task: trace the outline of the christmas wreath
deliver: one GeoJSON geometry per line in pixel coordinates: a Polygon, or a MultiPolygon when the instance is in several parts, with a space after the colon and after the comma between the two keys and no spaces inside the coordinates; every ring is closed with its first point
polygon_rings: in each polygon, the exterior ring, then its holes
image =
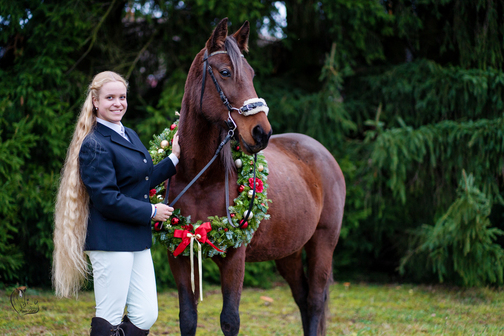
{"type": "MultiPolygon", "coordinates": [[[[206,232],[206,238],[202,243],[208,242],[208,244],[194,245],[196,249],[201,248],[202,256],[208,258],[217,255],[225,256],[227,248],[237,248],[250,242],[261,221],[270,217],[267,213],[271,200],[267,199],[267,185],[268,165],[261,151],[257,156],[256,175],[255,181],[253,174],[254,159],[252,155],[247,155],[239,150],[239,144],[235,141],[231,142],[232,155],[238,172],[237,180],[239,195],[234,200],[234,204],[229,209],[233,226],[228,221],[227,217],[210,216],[206,221],[201,220],[191,223],[191,216],[182,216],[180,209],[175,209],[171,217],[165,223],[153,222],[152,229],[155,239],[164,245],[173,253],[179,247],[177,253],[189,257],[189,248],[185,248],[182,238],[178,238],[184,230],[190,233],[206,232]],[[253,201],[253,206],[248,218],[245,218],[251,201],[253,201]],[[252,200],[252,188],[256,183],[256,192],[254,200],[252,200]]],[[[151,140],[149,151],[155,165],[171,153],[172,139],[178,128],[178,119],[168,128],[151,140]]],[[[165,184],[163,183],[150,191],[150,199],[153,204],[164,201],[165,184]]]]}

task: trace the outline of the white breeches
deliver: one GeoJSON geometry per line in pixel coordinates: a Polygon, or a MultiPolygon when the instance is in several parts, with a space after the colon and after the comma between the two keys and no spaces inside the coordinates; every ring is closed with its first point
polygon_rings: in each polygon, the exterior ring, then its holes
{"type": "Polygon", "coordinates": [[[125,307],[127,307],[127,314],[132,323],[139,328],[147,330],[155,323],[158,315],[158,309],[155,276],[152,258],[150,249],[137,252],[86,251],[92,263],[94,283],[94,290],[96,305],[96,317],[101,317],[113,325],[121,323],[125,307]]]}

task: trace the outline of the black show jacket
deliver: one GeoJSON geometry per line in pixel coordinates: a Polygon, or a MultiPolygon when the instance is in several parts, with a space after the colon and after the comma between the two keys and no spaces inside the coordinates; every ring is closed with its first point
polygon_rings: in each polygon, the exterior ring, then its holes
{"type": "Polygon", "coordinates": [[[124,129],[131,142],[127,140],[107,126],[97,123],[94,129],[84,140],[79,155],[80,172],[82,180],[90,196],[89,213],[85,250],[116,251],[139,251],[152,247],[151,224],[152,207],[149,198],[149,191],[177,172],[170,158],[165,159],[155,166],[149,153],[135,132],[128,128],[124,129]]]}

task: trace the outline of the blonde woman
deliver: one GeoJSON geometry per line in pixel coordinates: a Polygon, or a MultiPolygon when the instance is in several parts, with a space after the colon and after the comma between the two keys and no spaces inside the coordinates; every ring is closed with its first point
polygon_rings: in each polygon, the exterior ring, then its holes
{"type": "Polygon", "coordinates": [[[174,174],[180,153],[177,134],[174,138],[170,156],[155,166],[147,150],[133,130],[123,127],[121,121],[127,109],[127,83],[124,78],[114,72],[106,71],[96,75],[89,86],[87,97],[80,113],[64,166],[56,205],[54,239],[53,281],[57,296],[64,297],[77,294],[88,274],[86,254],[91,261],[96,305],[96,315],[91,322],[91,336],[112,335],[147,335],[158,314],[156,287],[153,264],[150,249],[152,241],[150,226],[151,220],[166,221],[174,209],[163,204],[152,205],[149,201],[149,190],[174,174]],[[128,315],[122,315],[126,306],[128,315]]]}

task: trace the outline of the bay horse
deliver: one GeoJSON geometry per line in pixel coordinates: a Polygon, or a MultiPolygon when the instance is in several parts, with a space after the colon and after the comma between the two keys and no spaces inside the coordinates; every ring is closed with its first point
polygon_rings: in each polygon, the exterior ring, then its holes
{"type": "MultiPolygon", "coordinates": [[[[268,163],[268,198],[272,200],[268,213],[272,216],[262,222],[248,245],[228,250],[225,257],[212,256],[220,271],[223,306],[220,317],[221,328],[224,335],[237,335],[240,327],[239,305],[243,285],[245,262],[275,261],[278,271],[287,282],[301,314],[304,335],[325,335],[325,323],[329,285],[332,280],[332,257],[340,234],[346,193],[344,177],[335,159],[319,142],[305,135],[292,133],[272,136],[272,129],[265,110],[248,116],[238,113],[236,106],[241,107],[245,101],[258,98],[253,83],[254,71],[242,54],[248,51],[249,21],[245,22],[238,31],[228,37],[228,21],[227,17],[219,22],[203,48],[196,56],[189,70],[180,113],[179,134],[182,151],[176,175],[171,182],[169,199],[177,195],[210,160],[228,131],[228,121],[231,117],[236,124],[235,135],[241,150],[251,155],[262,150],[268,163]],[[218,92],[218,86],[227,99],[229,111],[218,92]],[[303,248],[306,254],[307,270],[305,274],[302,258],[303,248]],[[212,74],[204,75],[210,65],[212,74]]],[[[176,206],[184,216],[190,215],[195,220],[204,220],[209,216],[225,216],[225,170],[230,174],[229,200],[231,204],[238,194],[236,186],[237,175],[229,143],[220,152],[220,160],[216,160],[181,198],[176,206]]],[[[197,326],[197,306],[199,291],[192,293],[190,277],[191,269],[189,258],[168,253],[169,264],[177,285],[179,301],[179,322],[182,335],[195,335],[197,326]]],[[[197,282],[200,276],[195,269],[197,282]]]]}

